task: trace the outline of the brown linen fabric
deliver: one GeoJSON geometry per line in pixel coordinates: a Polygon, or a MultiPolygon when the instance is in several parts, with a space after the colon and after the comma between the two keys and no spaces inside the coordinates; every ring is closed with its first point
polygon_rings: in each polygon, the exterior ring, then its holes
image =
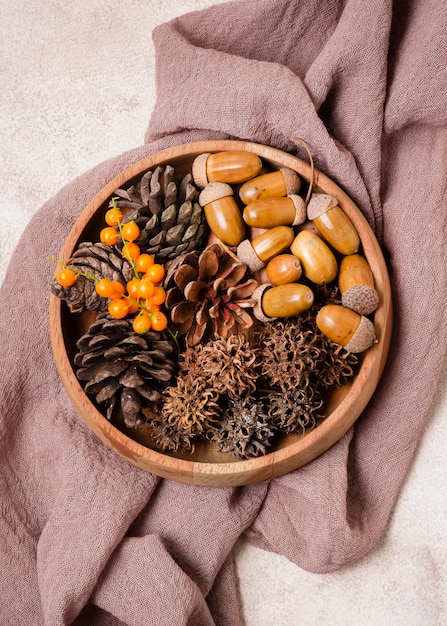
{"type": "Polygon", "coordinates": [[[0,403],[1,583],[0,624],[131,626],[240,625],[231,549],[242,534],[256,546],[279,553],[308,571],[328,572],[353,562],[369,551],[382,536],[428,416],[446,346],[446,163],[447,17],[443,0],[390,1],[386,0],[277,0],[234,2],[184,16],[154,30],[157,68],[157,100],[143,146],[108,161],[73,181],[40,209],[20,240],[1,291],[1,301],[15,304],[4,308],[1,321],[3,343],[0,403]],[[268,144],[306,157],[292,138],[298,136],[308,141],[318,167],[340,184],[359,204],[379,237],[389,260],[395,307],[394,333],[389,360],[380,387],[354,427],[324,455],[303,468],[271,482],[235,489],[200,488],[161,480],[129,464],[99,442],[72,408],[57,375],[49,344],[47,319],[49,288],[53,268],[46,258],[60,249],[75,219],[94,194],[122,168],[161,148],[198,139],[234,137],[268,144]],[[17,290],[17,279],[33,268],[33,281],[17,290]]]}

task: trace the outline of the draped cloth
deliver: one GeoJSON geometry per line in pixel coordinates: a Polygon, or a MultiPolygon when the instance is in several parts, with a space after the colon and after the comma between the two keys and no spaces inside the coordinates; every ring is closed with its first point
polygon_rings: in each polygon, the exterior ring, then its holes
{"type": "Polygon", "coordinates": [[[257,547],[280,554],[307,571],[325,573],[353,563],[372,549],[383,535],[428,416],[446,349],[446,235],[447,79],[447,15],[443,0],[305,0],[249,0],[220,5],[183,16],[154,29],[157,97],[142,146],[103,163],[70,183],[40,209],[27,227],[15,251],[1,291],[1,303],[15,303],[3,308],[1,322],[2,346],[0,408],[0,536],[1,624],[130,626],[241,625],[232,550],[240,536],[257,547]],[[195,140],[218,138],[238,138],[270,145],[306,158],[293,136],[308,142],[317,166],[347,191],[365,214],[384,249],[390,271],[394,303],[394,330],[389,358],[378,390],[352,429],[326,453],[304,467],[272,481],[240,488],[203,488],[160,479],[132,465],[102,444],[82,421],[68,399],[57,374],[50,349],[47,316],[53,268],[47,257],[60,249],[78,215],[99,189],[122,169],[158,149],[195,140]],[[18,283],[32,269],[32,281],[18,283]]]}

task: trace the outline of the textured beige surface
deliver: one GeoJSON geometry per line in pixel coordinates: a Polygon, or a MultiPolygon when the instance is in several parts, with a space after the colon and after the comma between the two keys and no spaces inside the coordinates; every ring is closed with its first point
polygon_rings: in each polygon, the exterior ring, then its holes
{"type": "MultiPolygon", "coordinates": [[[[119,2],[115,0],[63,3],[52,0],[12,3],[0,0],[0,22],[2,26],[0,45],[0,169],[2,181],[0,212],[0,279],[4,276],[9,257],[28,221],[41,205],[65,184],[94,165],[141,144],[155,96],[153,50],[150,33],[156,25],[182,13],[215,4],[215,0],[163,0],[119,2]]],[[[445,373],[431,421],[424,434],[417,457],[403,490],[384,541],[362,561],[331,575],[316,575],[304,572],[280,556],[260,551],[240,542],[236,550],[241,596],[247,626],[381,625],[438,626],[446,624],[447,561],[445,460],[447,445],[447,377],[445,373]]],[[[42,223],[42,228],[51,228],[51,224],[42,223]]],[[[57,250],[49,250],[47,255],[57,254],[57,250]]],[[[17,276],[18,281],[30,278],[17,276]]]]}

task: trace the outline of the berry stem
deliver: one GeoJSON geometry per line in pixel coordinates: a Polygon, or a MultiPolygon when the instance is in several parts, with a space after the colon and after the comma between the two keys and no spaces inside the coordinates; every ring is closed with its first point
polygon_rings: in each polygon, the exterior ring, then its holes
{"type": "Polygon", "coordinates": [[[93,275],[79,270],[74,266],[68,264],[62,261],[57,259],[54,256],[49,258],[49,260],[54,262],[61,266],[65,269],[68,269],[74,272],[79,276],[82,276],[86,278],[95,282],[96,284],[100,280],[93,275]]]}
{"type": "MultiPolygon", "coordinates": [[[[125,239],[123,235],[122,228],[122,224],[121,220],[118,220],[117,224],[122,242],[123,242],[123,247],[127,249],[128,243],[125,239]]],[[[133,271],[136,278],[141,278],[136,267],[135,261],[128,255],[127,259],[131,265],[133,271]]],[[[118,208],[116,204],[116,198],[112,197],[108,207],[113,208],[118,208]]]]}

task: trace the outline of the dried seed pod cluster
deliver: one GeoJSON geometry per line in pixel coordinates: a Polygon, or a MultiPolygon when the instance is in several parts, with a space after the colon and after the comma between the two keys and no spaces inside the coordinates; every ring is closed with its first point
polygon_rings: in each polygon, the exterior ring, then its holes
{"type": "Polygon", "coordinates": [[[314,304],[320,289],[337,282],[342,296],[341,305],[336,309],[325,309],[318,318],[318,328],[332,341],[351,351],[363,352],[375,342],[374,324],[367,316],[373,314],[378,305],[378,294],[374,286],[374,278],[366,257],[361,252],[361,240],[353,223],[334,197],[324,193],[312,193],[308,203],[299,195],[302,185],[298,174],[288,168],[268,172],[259,158],[249,152],[229,151],[212,154],[202,154],[195,159],[192,170],[195,183],[204,188],[198,200],[204,208],[209,227],[217,239],[236,249],[237,258],[262,282],[252,295],[256,302],[253,310],[256,317],[263,322],[280,317],[293,317],[306,311],[314,304]],[[345,327],[353,331],[353,337],[346,341],[345,327]],[[363,331],[362,339],[358,341],[358,333],[363,331]]]}

